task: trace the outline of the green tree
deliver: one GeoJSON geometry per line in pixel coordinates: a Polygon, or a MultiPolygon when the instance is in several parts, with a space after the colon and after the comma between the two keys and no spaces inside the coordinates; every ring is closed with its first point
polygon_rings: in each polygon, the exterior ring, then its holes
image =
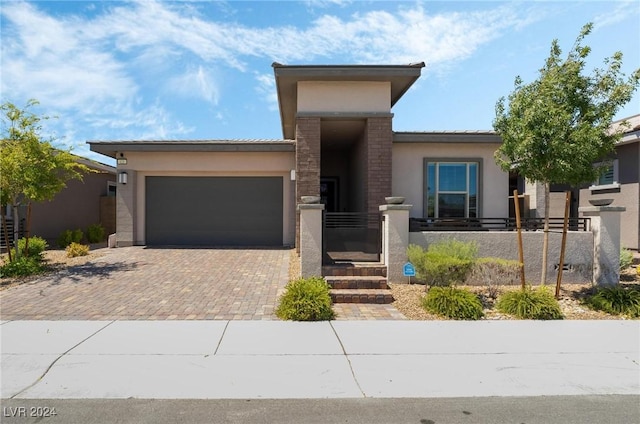
{"type": "MultiPolygon", "coordinates": [[[[71,179],[82,179],[83,173],[88,171],[87,167],[77,162],[76,157],[69,152],[54,148],[49,140],[43,140],[41,133],[42,127],[41,122],[49,117],[35,114],[29,109],[40,104],[32,98],[22,110],[9,101],[1,104],[3,127],[0,148],[0,199],[2,205],[12,205],[14,217],[14,242],[18,240],[19,206],[24,204],[28,207],[27,229],[27,249],[28,251],[29,219],[32,202],[50,200],[66,186],[66,182],[71,179]]],[[[6,222],[4,214],[4,207],[2,207],[2,225],[6,230],[6,222]]],[[[21,253],[16,249],[16,256],[21,253]]]]}
{"type": "Polygon", "coordinates": [[[606,167],[615,145],[622,135],[624,127],[612,132],[611,127],[612,119],[621,107],[630,101],[640,79],[640,69],[634,71],[628,79],[621,71],[623,54],[619,51],[604,60],[605,69],[596,68],[589,74],[583,73],[591,47],[581,45],[584,39],[591,31],[594,26],[589,22],[581,30],[572,49],[564,59],[557,40],[552,41],[550,54],[539,74],[538,79],[525,85],[520,77],[516,77],[514,90],[505,102],[504,96],[496,103],[496,117],[492,125],[504,142],[495,154],[496,163],[505,171],[515,170],[528,180],[544,184],[545,196],[542,284],[546,283],[549,222],[549,196],[550,184],[561,183],[575,185],[596,180],[606,167]],[[598,161],[602,165],[594,166],[598,161]]]}

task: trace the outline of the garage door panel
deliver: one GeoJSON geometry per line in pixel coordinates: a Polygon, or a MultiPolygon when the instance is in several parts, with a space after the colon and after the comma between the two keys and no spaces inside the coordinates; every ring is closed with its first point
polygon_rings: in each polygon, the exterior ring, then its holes
{"type": "Polygon", "coordinates": [[[146,177],[146,244],[151,245],[198,245],[253,246],[282,245],[282,218],[283,184],[282,177],[146,177]]]}

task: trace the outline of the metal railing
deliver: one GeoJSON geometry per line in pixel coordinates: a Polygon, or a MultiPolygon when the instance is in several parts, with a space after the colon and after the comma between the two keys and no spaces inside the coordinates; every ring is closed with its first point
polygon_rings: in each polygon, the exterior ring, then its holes
{"type": "MultiPolygon", "coordinates": [[[[516,222],[515,218],[436,218],[432,219],[414,218],[410,218],[409,226],[411,232],[434,231],[512,231],[516,230],[516,222]]],[[[544,218],[521,218],[521,227],[523,231],[535,231],[544,229],[544,218]]],[[[569,218],[568,223],[569,230],[574,231],[590,231],[590,218],[569,218]]],[[[564,218],[549,218],[549,228],[552,230],[563,230],[564,218]]]]}
{"type": "MultiPolygon", "coordinates": [[[[6,226],[8,239],[10,244],[13,244],[14,240],[14,222],[13,218],[7,217],[6,220],[6,226]]],[[[5,251],[7,250],[5,233],[4,229],[5,227],[0,221],[0,251],[5,251]]],[[[25,233],[25,220],[21,218],[19,226],[19,231],[18,238],[24,237],[25,233]]]]}
{"type": "Polygon", "coordinates": [[[323,242],[324,258],[326,263],[338,261],[379,261],[381,249],[381,217],[380,213],[324,212],[323,217],[323,242]]]}

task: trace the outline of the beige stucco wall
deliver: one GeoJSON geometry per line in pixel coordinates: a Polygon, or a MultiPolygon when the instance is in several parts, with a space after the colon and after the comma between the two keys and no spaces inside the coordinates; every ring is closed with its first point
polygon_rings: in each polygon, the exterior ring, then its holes
{"type": "Polygon", "coordinates": [[[586,207],[590,206],[589,199],[609,198],[614,200],[611,206],[618,206],[625,207],[626,211],[622,212],[621,217],[621,246],[629,249],[640,250],[640,183],[620,184],[619,192],[613,192],[609,190],[602,192],[592,191],[587,188],[580,190],[580,207],[586,207]]]}
{"type": "Polygon", "coordinates": [[[405,203],[414,205],[410,212],[411,217],[423,217],[424,167],[424,159],[436,160],[441,159],[482,159],[482,186],[480,190],[482,195],[480,200],[481,206],[481,217],[492,218],[508,216],[508,174],[504,172],[496,165],[493,155],[498,145],[489,143],[394,143],[392,153],[392,195],[406,197],[405,203]]]}
{"type": "Polygon", "coordinates": [[[298,83],[297,107],[298,112],[352,112],[356,113],[371,112],[389,112],[391,104],[391,82],[350,82],[328,81],[302,81],[298,83]]]}
{"type": "Polygon", "coordinates": [[[293,152],[165,152],[124,152],[127,159],[127,165],[119,167],[119,170],[135,170],[136,201],[135,218],[135,244],[145,244],[145,181],[147,176],[275,176],[283,177],[283,244],[293,246],[295,234],[295,217],[294,184],[290,178],[290,171],[295,169],[295,156],[293,152]]]}

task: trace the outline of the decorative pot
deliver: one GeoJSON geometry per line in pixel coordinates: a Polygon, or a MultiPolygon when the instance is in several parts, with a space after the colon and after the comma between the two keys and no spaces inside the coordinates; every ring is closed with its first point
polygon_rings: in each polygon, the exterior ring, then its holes
{"type": "Polygon", "coordinates": [[[316,196],[301,196],[301,202],[305,204],[317,204],[320,202],[321,198],[322,197],[316,196]]]}
{"type": "Polygon", "coordinates": [[[385,200],[387,204],[397,204],[395,205],[403,204],[405,200],[405,198],[403,197],[391,196],[393,197],[385,197],[385,200]]]}
{"type": "Polygon", "coordinates": [[[606,206],[610,205],[613,201],[615,199],[611,199],[605,198],[607,199],[590,199],[589,202],[591,205],[596,206],[606,206]]]}

